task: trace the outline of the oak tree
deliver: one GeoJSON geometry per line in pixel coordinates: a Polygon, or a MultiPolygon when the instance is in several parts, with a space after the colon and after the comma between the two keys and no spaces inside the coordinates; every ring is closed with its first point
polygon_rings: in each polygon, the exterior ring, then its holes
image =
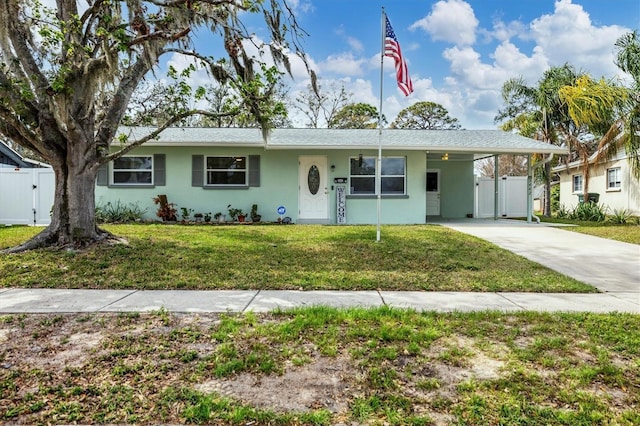
{"type": "Polygon", "coordinates": [[[421,101],[414,104],[409,107],[402,110],[391,124],[391,128],[406,129],[442,130],[461,129],[458,119],[450,116],[448,110],[441,105],[433,102],[421,101]]]}
{"type": "MultiPolygon", "coordinates": [[[[264,133],[268,132],[273,106],[271,99],[284,70],[290,72],[290,55],[298,55],[307,64],[300,41],[305,34],[297,23],[291,7],[282,0],[58,0],[51,8],[36,0],[0,0],[0,135],[39,154],[52,166],[55,176],[55,195],[50,226],[23,245],[8,250],[13,252],[47,245],[80,246],[106,239],[110,234],[98,228],[95,219],[95,180],[99,167],[121,156],[147,141],[156,138],[163,130],[190,115],[205,111],[183,109],[165,117],[155,130],[141,139],[132,140],[117,132],[132,95],[141,82],[152,77],[162,57],[177,54],[192,58],[207,68],[212,78],[219,82],[232,84],[264,133]],[[211,37],[210,46],[219,47],[220,56],[205,56],[194,49],[194,34],[211,37]],[[245,20],[258,17],[269,31],[264,42],[248,32],[245,20]],[[114,152],[110,146],[113,140],[123,141],[114,152]],[[263,54],[251,54],[257,47],[263,54]]],[[[306,67],[315,86],[315,74],[306,67]]],[[[203,93],[198,89],[193,89],[194,94],[203,93]]]]}

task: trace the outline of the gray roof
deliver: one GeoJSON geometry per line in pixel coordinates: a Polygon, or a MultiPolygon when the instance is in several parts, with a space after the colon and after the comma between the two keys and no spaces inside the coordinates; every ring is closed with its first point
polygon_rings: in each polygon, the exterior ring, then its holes
{"type": "MultiPolygon", "coordinates": [[[[146,144],[157,146],[169,146],[192,145],[201,146],[259,146],[270,149],[377,149],[380,142],[383,149],[406,150],[416,150],[434,152],[489,154],[506,154],[547,153],[564,154],[568,153],[567,149],[538,141],[515,134],[497,130],[423,130],[383,129],[381,133],[376,129],[327,129],[321,128],[273,129],[265,143],[260,129],[252,128],[181,128],[176,127],[167,129],[161,133],[158,139],[146,144]]],[[[122,128],[118,131],[127,135],[132,139],[139,139],[154,129],[137,127],[135,128],[122,128]]]]}
{"type": "Polygon", "coordinates": [[[9,164],[14,165],[21,168],[27,168],[32,166],[23,160],[22,156],[21,156],[11,148],[4,143],[6,142],[0,140],[0,155],[6,158],[9,162],[1,161],[1,162],[9,164]]]}

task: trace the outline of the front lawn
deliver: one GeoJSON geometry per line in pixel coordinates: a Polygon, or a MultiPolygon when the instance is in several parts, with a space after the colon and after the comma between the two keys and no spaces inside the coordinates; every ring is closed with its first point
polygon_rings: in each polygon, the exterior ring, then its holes
{"type": "MultiPolygon", "coordinates": [[[[372,226],[330,226],[264,225],[244,226],[133,224],[104,226],[110,231],[129,240],[129,245],[118,244],[99,247],[81,252],[40,250],[13,255],[0,255],[0,287],[92,288],[97,289],[282,289],[388,290],[571,292],[596,292],[594,288],[502,249],[486,241],[439,226],[383,226],[381,243],[375,241],[376,229],[372,226]]],[[[9,247],[25,241],[40,229],[30,227],[1,227],[0,232],[0,248],[9,247]]]]}
{"type": "Polygon", "coordinates": [[[256,315],[171,314],[163,310],[144,314],[96,314],[0,315],[0,424],[176,424],[257,425],[611,425],[640,425],[640,316],[628,314],[550,313],[531,312],[508,314],[492,312],[436,314],[385,308],[340,310],[318,307],[256,315]]]}

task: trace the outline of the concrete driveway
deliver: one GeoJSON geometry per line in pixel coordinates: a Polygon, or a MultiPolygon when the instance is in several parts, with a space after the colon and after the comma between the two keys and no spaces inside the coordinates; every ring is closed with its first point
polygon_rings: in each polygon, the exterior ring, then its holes
{"type": "Polygon", "coordinates": [[[470,219],[433,221],[432,222],[481,238],[554,270],[594,286],[602,292],[638,293],[638,299],[640,302],[640,245],[615,241],[569,231],[555,224],[531,223],[516,220],[470,219]]]}

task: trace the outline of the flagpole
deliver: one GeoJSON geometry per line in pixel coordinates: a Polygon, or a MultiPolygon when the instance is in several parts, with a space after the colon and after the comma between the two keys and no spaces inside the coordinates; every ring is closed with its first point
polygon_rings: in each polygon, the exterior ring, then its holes
{"type": "Polygon", "coordinates": [[[381,242],[381,179],[382,157],[382,108],[383,100],[382,102],[383,94],[383,68],[385,45],[385,18],[386,16],[384,8],[382,6],[381,23],[381,35],[380,68],[380,83],[378,127],[379,132],[378,139],[378,149],[376,173],[375,182],[377,190],[377,220],[376,241],[381,242]]]}

